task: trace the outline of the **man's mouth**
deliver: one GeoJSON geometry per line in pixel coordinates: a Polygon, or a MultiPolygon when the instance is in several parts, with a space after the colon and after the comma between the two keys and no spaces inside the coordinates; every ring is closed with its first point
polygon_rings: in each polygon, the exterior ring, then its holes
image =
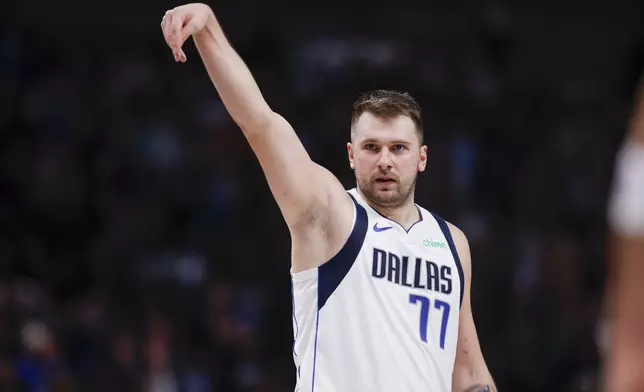
{"type": "Polygon", "coordinates": [[[394,179],[390,177],[379,177],[374,180],[378,183],[385,184],[391,184],[396,182],[395,179],[394,179]]]}

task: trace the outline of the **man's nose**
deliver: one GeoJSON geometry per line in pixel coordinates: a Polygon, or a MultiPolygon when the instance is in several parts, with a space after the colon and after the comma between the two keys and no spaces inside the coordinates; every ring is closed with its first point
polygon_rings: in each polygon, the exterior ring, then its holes
{"type": "Polygon", "coordinates": [[[393,158],[391,153],[388,148],[384,148],[382,149],[381,150],[380,155],[377,166],[382,170],[385,170],[390,169],[393,165],[393,158]]]}

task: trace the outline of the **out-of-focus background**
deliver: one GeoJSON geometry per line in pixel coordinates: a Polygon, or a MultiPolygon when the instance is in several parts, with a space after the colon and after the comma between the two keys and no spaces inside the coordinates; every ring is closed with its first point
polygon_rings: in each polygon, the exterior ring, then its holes
{"type": "MultiPolygon", "coordinates": [[[[291,351],[292,337],[288,232],[252,152],[224,110],[190,41],[187,45],[188,63],[175,63],[158,27],[165,10],[181,3],[148,0],[47,3],[13,0],[2,7],[0,23],[0,391],[292,392],[295,378],[291,351]]],[[[481,344],[500,391],[597,391],[600,360],[598,332],[605,271],[605,213],[614,157],[625,132],[635,83],[643,65],[644,8],[637,1],[571,2],[430,1],[420,7],[408,0],[385,3],[366,1],[303,3],[222,0],[212,4],[231,40],[253,72],[270,104],[291,121],[313,158],[337,174],[348,188],[355,184],[345,156],[351,103],[361,91],[379,87],[409,91],[423,105],[429,154],[428,170],[420,177],[416,201],[461,227],[470,238],[474,271],[472,298],[481,344]]]]}

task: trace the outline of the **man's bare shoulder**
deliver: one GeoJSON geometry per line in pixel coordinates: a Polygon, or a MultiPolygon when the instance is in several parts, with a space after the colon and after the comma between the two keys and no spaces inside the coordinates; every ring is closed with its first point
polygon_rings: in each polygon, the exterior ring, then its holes
{"type": "Polygon", "coordinates": [[[469,243],[466,234],[457,226],[450,222],[446,221],[459,257],[459,260],[463,268],[465,275],[469,277],[471,270],[471,255],[469,243]]]}
{"type": "Polygon", "coordinates": [[[454,241],[458,248],[459,243],[461,245],[468,246],[469,248],[467,236],[465,234],[459,227],[452,223],[448,221],[446,221],[447,226],[448,224],[449,229],[454,241]]]}

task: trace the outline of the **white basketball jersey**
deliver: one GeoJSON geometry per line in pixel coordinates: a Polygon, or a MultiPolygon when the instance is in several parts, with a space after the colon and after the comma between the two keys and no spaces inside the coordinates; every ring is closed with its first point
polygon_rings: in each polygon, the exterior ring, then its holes
{"type": "Polygon", "coordinates": [[[292,274],[294,343],[293,350],[297,381],[296,392],[451,392],[451,381],[456,351],[460,308],[463,294],[463,271],[448,227],[443,219],[417,206],[421,219],[407,230],[398,223],[383,216],[369,206],[356,190],[348,190],[354,202],[354,220],[352,232],[340,252],[329,261],[317,268],[292,274]]]}

